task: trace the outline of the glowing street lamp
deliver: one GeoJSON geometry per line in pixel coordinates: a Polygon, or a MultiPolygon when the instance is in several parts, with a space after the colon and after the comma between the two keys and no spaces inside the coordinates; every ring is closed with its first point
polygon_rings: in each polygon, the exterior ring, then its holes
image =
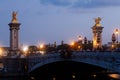
{"type": "Polygon", "coordinates": [[[44,47],[44,45],[42,44],[40,44],[40,49],[43,49],[44,47]]]}
{"type": "Polygon", "coordinates": [[[118,42],[118,38],[119,30],[117,29],[116,28],[115,32],[117,39],[117,44],[118,42]]]}
{"type": "Polygon", "coordinates": [[[114,44],[116,40],[116,37],[114,33],[112,35],[112,39],[111,39],[114,44]]]}
{"type": "Polygon", "coordinates": [[[24,46],[23,45],[22,50],[25,54],[26,55],[28,51],[28,46],[24,46]]]}
{"type": "Polygon", "coordinates": [[[3,51],[1,47],[0,50],[0,58],[3,54],[3,51]]]}
{"type": "Polygon", "coordinates": [[[78,48],[79,49],[82,47],[79,45],[78,48]]]}
{"type": "Polygon", "coordinates": [[[72,46],[76,45],[75,44],[74,40],[73,43],[72,41],[70,45],[72,46]]]}
{"type": "Polygon", "coordinates": [[[72,77],[74,80],[76,76],[74,75],[72,75],[72,77]]]}
{"type": "Polygon", "coordinates": [[[82,36],[78,36],[78,41],[82,43],[82,36]]]}
{"type": "Polygon", "coordinates": [[[78,40],[82,40],[82,36],[78,36],[78,40]]]}
{"type": "Polygon", "coordinates": [[[113,50],[115,46],[113,43],[111,47],[113,50]]]}
{"type": "Polygon", "coordinates": [[[39,46],[40,52],[42,55],[45,53],[44,48],[45,48],[44,44],[40,44],[39,46]]]}

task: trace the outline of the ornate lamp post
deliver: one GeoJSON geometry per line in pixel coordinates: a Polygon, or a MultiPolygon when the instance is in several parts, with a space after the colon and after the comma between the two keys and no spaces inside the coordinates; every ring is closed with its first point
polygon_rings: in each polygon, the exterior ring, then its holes
{"type": "Polygon", "coordinates": [[[82,36],[78,36],[78,50],[82,50],[83,46],[82,47],[83,40],[82,36]]]}
{"type": "Polygon", "coordinates": [[[116,39],[116,37],[114,33],[112,35],[112,43],[115,43],[116,39]]]}
{"type": "Polygon", "coordinates": [[[113,50],[115,47],[116,37],[114,33],[112,35],[111,41],[112,39],[112,46],[111,46],[113,50]]]}
{"type": "Polygon", "coordinates": [[[81,45],[82,43],[82,36],[78,36],[78,41],[81,45]]]}
{"type": "Polygon", "coordinates": [[[116,28],[115,32],[117,40],[117,45],[118,43],[118,38],[119,30],[117,29],[116,28]]]}
{"type": "Polygon", "coordinates": [[[40,44],[39,47],[40,52],[43,56],[45,52],[45,45],[44,44],[40,44]]]}

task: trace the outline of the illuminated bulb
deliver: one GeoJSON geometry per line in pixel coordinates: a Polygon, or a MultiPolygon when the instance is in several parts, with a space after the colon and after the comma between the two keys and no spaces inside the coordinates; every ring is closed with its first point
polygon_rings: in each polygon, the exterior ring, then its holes
{"type": "Polygon", "coordinates": [[[0,56],[2,56],[2,49],[0,47],[0,56]]]}
{"type": "Polygon", "coordinates": [[[75,78],[75,75],[72,75],[72,78],[75,78]]]}
{"type": "Polygon", "coordinates": [[[41,43],[40,48],[43,48],[45,46],[42,44],[41,43]]]}
{"type": "Polygon", "coordinates": [[[24,46],[23,49],[24,52],[27,52],[28,50],[28,46],[24,46]]]}
{"type": "Polygon", "coordinates": [[[71,45],[72,46],[76,43],[72,42],[71,45]]]}

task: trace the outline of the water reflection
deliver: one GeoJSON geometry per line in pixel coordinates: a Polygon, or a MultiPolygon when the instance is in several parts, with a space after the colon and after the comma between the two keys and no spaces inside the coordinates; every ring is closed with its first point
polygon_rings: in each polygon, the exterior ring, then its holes
{"type": "Polygon", "coordinates": [[[55,76],[55,75],[50,77],[49,75],[49,77],[45,76],[48,78],[40,78],[40,76],[39,75],[31,76],[27,77],[29,76],[17,77],[0,77],[0,80],[120,80],[120,74],[96,74],[82,75],[74,75],[76,74],[73,75],[64,77],[62,76],[55,76]]]}
{"type": "Polygon", "coordinates": [[[115,79],[120,79],[120,74],[109,74],[108,76],[115,79]]]}

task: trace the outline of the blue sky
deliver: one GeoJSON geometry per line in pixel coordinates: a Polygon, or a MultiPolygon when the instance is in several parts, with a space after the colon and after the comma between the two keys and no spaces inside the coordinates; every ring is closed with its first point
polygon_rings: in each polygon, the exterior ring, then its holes
{"type": "Polygon", "coordinates": [[[20,29],[20,44],[24,44],[35,45],[39,43],[54,43],[55,40],[58,44],[62,41],[60,40],[64,40],[65,43],[69,43],[70,41],[77,40],[77,38],[80,34],[81,35],[84,37],[86,36],[89,40],[92,40],[92,32],[91,28],[94,24],[94,18],[101,17],[102,19],[101,23],[104,28],[103,31],[102,35],[103,41],[104,44],[110,41],[111,41],[111,36],[114,31],[115,28],[120,28],[120,0],[0,0],[0,35],[1,33],[0,41],[0,45],[9,46],[9,28],[8,24],[10,23],[11,19],[11,15],[13,11],[17,11],[18,13],[18,19],[21,24],[20,29]]]}

